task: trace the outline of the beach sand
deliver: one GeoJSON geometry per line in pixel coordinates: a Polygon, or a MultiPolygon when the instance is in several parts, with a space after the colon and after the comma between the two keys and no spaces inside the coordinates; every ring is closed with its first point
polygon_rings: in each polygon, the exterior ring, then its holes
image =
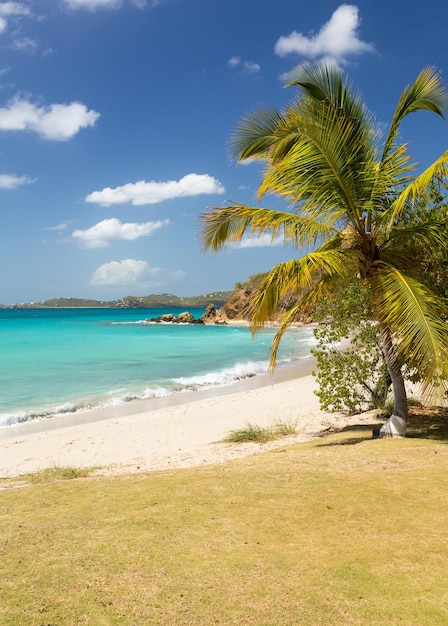
{"type": "Polygon", "coordinates": [[[315,394],[316,382],[311,373],[313,365],[310,361],[299,366],[276,371],[273,377],[266,375],[258,376],[225,388],[177,394],[168,398],[149,401],[138,401],[122,406],[69,416],[63,416],[0,430],[0,477],[11,477],[52,467],[98,467],[100,473],[115,474],[188,467],[223,462],[321,435],[325,431],[342,428],[351,423],[378,423],[373,412],[352,417],[321,411],[315,394]],[[277,420],[297,422],[298,434],[265,444],[231,444],[219,443],[231,430],[243,427],[248,422],[263,425],[271,425],[277,420]]]}

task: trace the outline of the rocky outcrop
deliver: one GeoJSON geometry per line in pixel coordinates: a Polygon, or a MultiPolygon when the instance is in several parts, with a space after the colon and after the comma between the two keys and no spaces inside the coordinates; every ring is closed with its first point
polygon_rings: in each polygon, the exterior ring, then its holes
{"type": "Polygon", "coordinates": [[[191,313],[187,311],[180,313],[177,318],[178,323],[197,323],[197,321],[191,313]]]}
{"type": "Polygon", "coordinates": [[[223,306],[221,310],[228,320],[250,320],[250,298],[253,291],[252,289],[241,289],[233,292],[227,301],[223,306]]]}
{"type": "Polygon", "coordinates": [[[161,323],[184,324],[227,324],[227,319],[221,310],[216,309],[214,304],[209,304],[206,308],[205,313],[199,318],[195,318],[190,312],[186,311],[181,313],[177,316],[171,313],[164,314],[158,317],[150,318],[145,320],[146,323],[161,323]]]}
{"type": "Polygon", "coordinates": [[[204,324],[218,324],[220,325],[227,324],[227,317],[225,313],[224,313],[222,309],[217,310],[214,304],[209,304],[206,309],[205,313],[203,315],[200,319],[202,320],[204,324]]]}
{"type": "Polygon", "coordinates": [[[151,318],[144,320],[147,323],[170,323],[177,324],[181,323],[194,324],[203,324],[202,318],[196,319],[190,312],[186,311],[181,313],[177,316],[171,313],[167,313],[162,315],[158,317],[151,318]]]}
{"type": "MultiPolygon", "coordinates": [[[[250,321],[251,317],[251,299],[255,289],[253,288],[245,288],[236,290],[232,293],[227,301],[220,310],[226,317],[229,321],[238,320],[250,321]]],[[[279,320],[285,312],[289,311],[297,303],[297,294],[293,293],[286,293],[280,297],[278,313],[271,321],[275,322],[279,320]]],[[[313,321],[309,314],[305,314],[298,317],[297,322],[304,323],[309,323],[313,321]]]]}

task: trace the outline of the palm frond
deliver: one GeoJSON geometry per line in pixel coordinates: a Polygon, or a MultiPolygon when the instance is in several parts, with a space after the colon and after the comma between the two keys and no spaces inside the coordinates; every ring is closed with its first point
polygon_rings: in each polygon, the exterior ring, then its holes
{"type": "Polygon", "coordinates": [[[388,155],[396,140],[401,122],[410,113],[422,110],[427,110],[435,113],[443,117],[443,113],[446,107],[447,99],[447,92],[440,75],[433,67],[426,67],[418,75],[413,84],[407,86],[402,93],[395,111],[384,146],[382,161],[388,155]]]}
{"type": "Polygon", "coordinates": [[[446,234],[448,227],[448,218],[444,220],[425,221],[421,220],[417,223],[412,225],[407,225],[400,228],[394,228],[391,232],[389,237],[384,243],[381,249],[381,253],[390,251],[397,252],[407,256],[411,264],[415,262],[417,252],[416,245],[421,249],[422,245],[426,246],[427,250],[434,253],[444,250],[448,252],[448,241],[446,234]]]}
{"type": "Polygon", "coordinates": [[[290,202],[301,205],[300,209],[302,213],[312,214],[321,219],[335,212],[336,220],[342,211],[358,229],[362,229],[361,213],[363,204],[371,194],[371,188],[375,178],[373,169],[374,155],[373,139],[369,119],[365,118],[362,125],[358,119],[356,124],[340,110],[335,109],[324,103],[318,105],[310,104],[302,116],[303,120],[299,136],[281,161],[270,163],[259,189],[259,198],[268,193],[273,193],[284,197],[290,202]]]}
{"type": "Polygon", "coordinates": [[[268,157],[270,149],[275,140],[279,127],[283,120],[282,114],[275,108],[264,110],[260,110],[249,114],[239,122],[233,135],[230,141],[231,154],[239,161],[247,159],[259,159],[264,160],[268,157]]]}
{"type": "Polygon", "coordinates": [[[420,282],[394,267],[381,262],[371,282],[375,301],[380,318],[386,323],[397,339],[400,352],[409,358],[409,367],[417,370],[421,378],[423,391],[429,393],[433,391],[437,383],[441,381],[444,388],[448,389],[448,326],[447,321],[448,311],[438,297],[420,282]]]}
{"type": "Polygon", "coordinates": [[[212,207],[201,216],[200,234],[204,250],[211,249],[215,252],[229,243],[241,241],[245,234],[254,234],[258,235],[269,234],[274,239],[279,235],[283,236],[284,242],[297,246],[306,246],[316,245],[334,235],[336,231],[332,226],[289,212],[277,211],[259,207],[253,207],[241,204],[216,207],[212,207]]]}
{"type": "Polygon", "coordinates": [[[390,232],[396,222],[407,208],[409,202],[413,202],[417,199],[425,196],[432,181],[438,177],[446,179],[448,176],[448,149],[424,171],[410,182],[393,203],[387,216],[387,232],[390,232]]]}
{"type": "Polygon", "coordinates": [[[251,309],[251,320],[254,331],[273,318],[278,309],[280,296],[288,292],[296,293],[300,297],[303,292],[308,292],[310,288],[314,288],[319,281],[325,276],[345,277],[348,267],[352,266],[358,255],[355,250],[335,249],[321,249],[307,254],[301,258],[278,264],[271,269],[253,295],[251,309]]]}
{"type": "MultiPolygon", "coordinates": [[[[274,368],[276,363],[278,350],[282,339],[286,331],[303,315],[309,314],[315,308],[322,298],[328,298],[333,297],[337,293],[341,277],[340,275],[324,275],[307,290],[302,293],[296,304],[284,314],[279,327],[270,346],[270,363],[269,365],[271,372],[274,368]]],[[[349,272],[349,266],[345,267],[347,275],[349,272]]]]}

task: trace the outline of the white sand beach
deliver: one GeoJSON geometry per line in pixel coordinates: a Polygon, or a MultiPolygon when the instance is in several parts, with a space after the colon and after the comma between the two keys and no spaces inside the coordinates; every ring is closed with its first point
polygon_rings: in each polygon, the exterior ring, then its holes
{"type": "Polygon", "coordinates": [[[198,392],[178,394],[177,398],[152,403],[149,409],[147,404],[132,403],[127,406],[68,417],[59,417],[2,430],[0,434],[0,477],[11,477],[56,466],[86,467],[97,466],[100,472],[111,474],[186,467],[205,464],[221,463],[230,459],[249,455],[293,442],[306,440],[317,436],[327,429],[341,428],[350,423],[376,423],[374,413],[368,413],[351,418],[321,411],[314,391],[316,384],[309,365],[276,373],[273,378],[261,376],[209,394],[198,392]],[[248,422],[264,425],[274,424],[275,420],[297,421],[298,434],[266,444],[225,444],[219,442],[230,430],[242,427],[248,422]]]}

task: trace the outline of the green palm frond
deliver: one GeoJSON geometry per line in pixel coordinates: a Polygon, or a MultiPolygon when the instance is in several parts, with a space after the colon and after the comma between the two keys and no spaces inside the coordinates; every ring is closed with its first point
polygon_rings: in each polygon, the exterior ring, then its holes
{"type": "Polygon", "coordinates": [[[410,113],[422,110],[427,110],[435,113],[443,117],[443,113],[445,109],[447,101],[447,92],[440,75],[433,67],[426,67],[421,71],[412,85],[408,85],[403,91],[393,117],[385,143],[382,160],[388,155],[396,140],[401,122],[410,113]]]}
{"type": "Polygon", "coordinates": [[[268,157],[270,149],[275,141],[279,126],[281,126],[283,119],[282,114],[274,108],[258,111],[249,114],[239,122],[235,132],[232,137],[230,143],[231,152],[233,157],[240,161],[251,158],[264,160],[268,157]]]}
{"type": "Polygon", "coordinates": [[[446,234],[448,227],[448,217],[444,220],[439,219],[432,221],[429,220],[425,221],[422,220],[415,224],[399,228],[394,228],[391,232],[389,237],[384,243],[381,249],[382,253],[390,250],[399,252],[407,256],[411,263],[415,261],[418,250],[416,250],[416,244],[420,249],[424,244],[428,250],[433,252],[446,250],[448,254],[448,241],[446,234]]]}
{"type": "MultiPolygon", "coordinates": [[[[323,275],[312,287],[304,291],[294,306],[283,315],[280,325],[275,335],[270,347],[271,356],[269,365],[271,372],[274,368],[276,363],[278,350],[283,336],[290,326],[299,320],[301,316],[311,313],[321,300],[323,298],[332,298],[340,286],[340,275],[323,275]]],[[[346,268],[346,274],[349,274],[349,265],[346,268]]]]}
{"type": "Polygon", "coordinates": [[[321,249],[307,254],[301,258],[278,264],[271,269],[253,295],[251,310],[251,319],[254,331],[271,319],[277,311],[281,295],[290,292],[296,293],[299,298],[303,292],[307,292],[326,276],[339,277],[345,277],[349,267],[353,267],[358,255],[356,251],[338,248],[336,249],[321,249]]]}
{"type": "Polygon", "coordinates": [[[337,106],[341,106],[345,98],[347,91],[347,84],[343,80],[340,72],[335,72],[325,64],[313,64],[305,63],[297,68],[287,84],[288,87],[295,86],[299,86],[307,96],[316,102],[331,101],[337,106]]]}
{"type": "Polygon", "coordinates": [[[420,282],[394,267],[381,263],[371,282],[378,312],[381,320],[385,322],[397,339],[400,352],[409,358],[409,366],[416,369],[421,377],[424,392],[432,392],[435,384],[442,376],[444,388],[448,388],[448,326],[447,321],[448,311],[441,302],[439,298],[420,282]]]}
{"type": "Polygon", "coordinates": [[[415,164],[408,153],[406,144],[401,144],[389,153],[383,161],[377,163],[375,167],[375,181],[372,187],[372,195],[370,201],[364,206],[371,216],[372,229],[376,234],[385,230],[390,220],[391,207],[399,194],[401,189],[405,188],[412,180],[411,173],[415,168],[415,164]]]}
{"type": "Polygon", "coordinates": [[[334,235],[336,231],[332,226],[289,212],[277,211],[259,207],[251,207],[247,205],[240,204],[209,208],[201,217],[201,237],[204,249],[211,249],[215,252],[229,243],[241,241],[245,234],[251,234],[262,235],[268,233],[274,240],[279,234],[283,236],[285,243],[289,243],[297,247],[316,245],[334,235]]]}
{"type": "Polygon", "coordinates": [[[366,200],[371,194],[371,188],[375,181],[373,141],[369,120],[364,120],[364,125],[354,125],[352,120],[339,111],[323,104],[319,106],[312,104],[304,115],[300,135],[281,162],[272,162],[266,171],[259,189],[259,198],[269,192],[285,197],[288,201],[300,206],[300,212],[314,215],[318,219],[326,219],[334,212],[333,224],[343,212],[358,229],[362,229],[361,208],[366,200]]]}
{"type": "Polygon", "coordinates": [[[301,88],[305,102],[310,102],[314,105],[321,105],[323,102],[325,106],[334,110],[338,110],[346,117],[352,120],[354,126],[358,125],[363,126],[367,111],[363,101],[359,94],[342,74],[339,70],[324,63],[313,64],[305,63],[297,68],[287,85],[288,87],[297,86],[301,88]]]}
{"type": "Polygon", "coordinates": [[[438,177],[446,179],[448,176],[448,149],[424,171],[410,182],[393,203],[387,216],[387,230],[389,233],[397,220],[399,220],[403,213],[407,208],[409,202],[413,202],[418,198],[424,198],[432,182],[438,177]]]}

